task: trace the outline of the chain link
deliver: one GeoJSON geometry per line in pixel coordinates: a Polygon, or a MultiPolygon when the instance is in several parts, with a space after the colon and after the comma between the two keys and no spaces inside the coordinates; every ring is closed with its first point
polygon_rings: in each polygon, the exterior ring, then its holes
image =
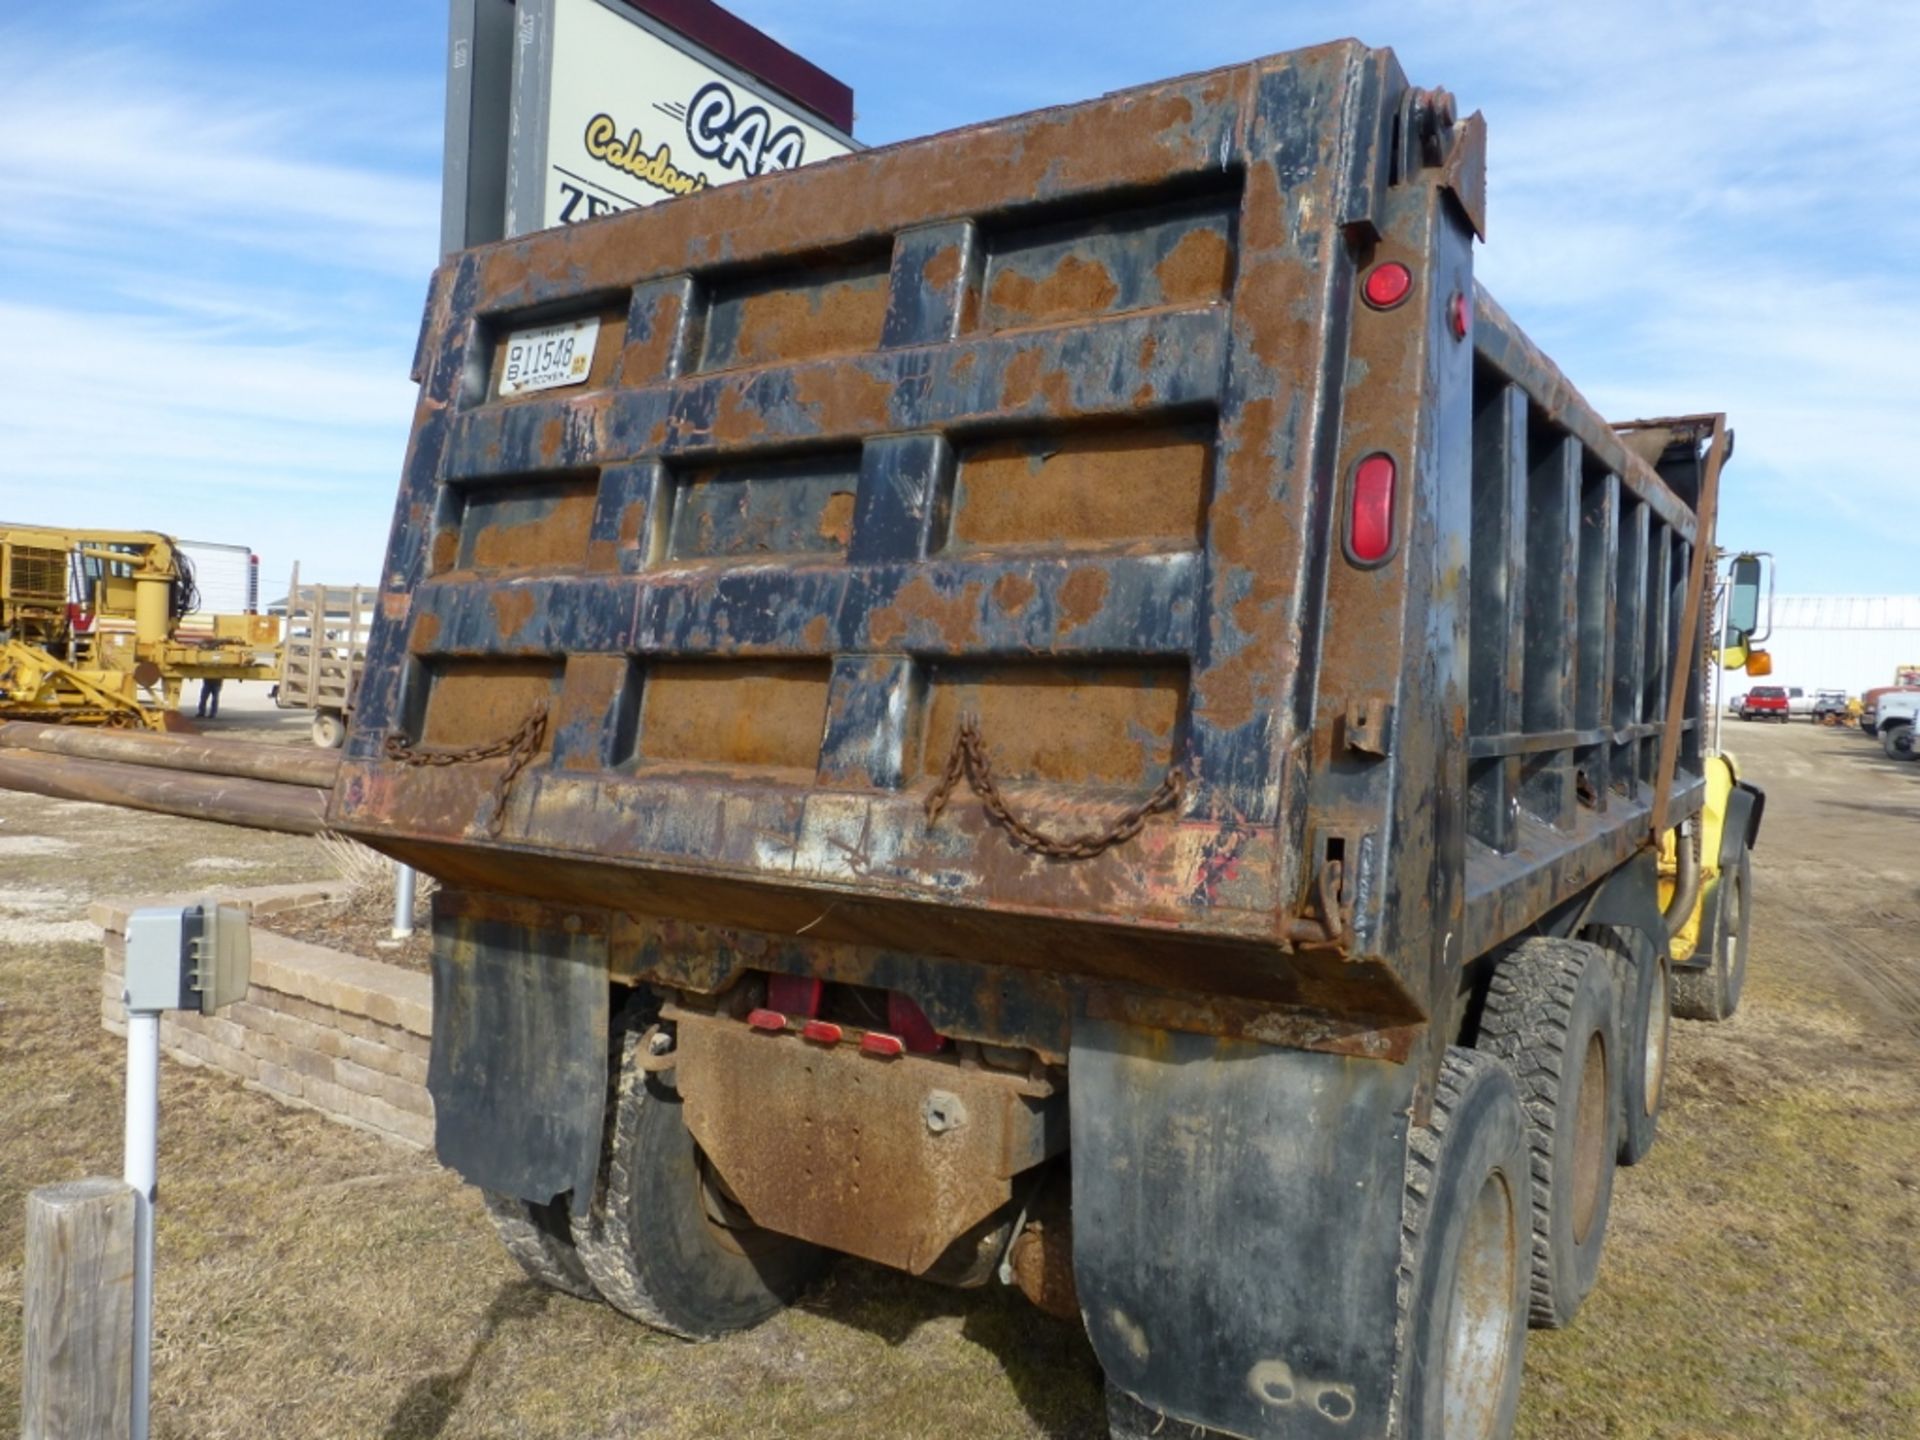
{"type": "Polygon", "coordinates": [[[968,716],[961,723],[941,779],[925,803],[927,825],[935,824],[963,775],[991,817],[1006,828],[1017,844],[1040,855],[1062,859],[1088,859],[1137,836],[1150,816],[1178,808],[1185,796],[1186,777],[1179,768],[1170,768],[1149,797],[1116,818],[1102,831],[1063,837],[1050,836],[1013,814],[995,781],[976,717],[968,716]]]}
{"type": "Polygon", "coordinates": [[[465,747],[417,747],[400,732],[391,732],[385,737],[384,752],[387,759],[412,767],[437,767],[470,763],[504,756],[509,760],[493,787],[494,804],[485,829],[490,837],[498,836],[503,824],[508,794],[518,775],[539,751],[548,720],[547,707],[538,703],[515,731],[497,740],[465,747]]]}

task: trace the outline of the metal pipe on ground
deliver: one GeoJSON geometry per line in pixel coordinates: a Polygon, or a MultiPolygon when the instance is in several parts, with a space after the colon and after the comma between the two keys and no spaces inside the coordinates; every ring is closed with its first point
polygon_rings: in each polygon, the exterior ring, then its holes
{"type": "Polygon", "coordinates": [[[15,749],[194,773],[245,778],[331,789],[341,756],[308,748],[243,741],[189,738],[132,732],[83,731],[70,727],[17,721],[0,723],[0,750],[15,749]]]}
{"type": "Polygon", "coordinates": [[[59,799],[85,801],[286,833],[313,834],[324,831],[329,791],[314,786],[158,768],[148,765],[85,759],[39,751],[0,748],[0,787],[59,799]]]}

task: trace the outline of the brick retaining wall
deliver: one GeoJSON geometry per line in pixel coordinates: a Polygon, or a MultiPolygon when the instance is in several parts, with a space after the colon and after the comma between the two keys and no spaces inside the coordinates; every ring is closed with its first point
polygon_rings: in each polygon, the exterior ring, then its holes
{"type": "MultiPolygon", "coordinates": [[[[161,1048],[178,1061],[221,1069],[285,1103],[316,1110],[332,1118],[419,1147],[432,1145],[432,1107],[425,1088],[429,1048],[431,985],[427,975],[277,935],[256,926],[251,932],[252,964],[248,997],[210,1017],[169,1011],[161,1023],[161,1048]]],[[[136,908],[190,904],[207,899],[246,906],[256,915],[337,899],[343,892],[339,884],[258,887],[94,904],[89,915],[105,932],[102,1019],[109,1031],[126,1033],[122,994],[127,917],[136,908]]]]}

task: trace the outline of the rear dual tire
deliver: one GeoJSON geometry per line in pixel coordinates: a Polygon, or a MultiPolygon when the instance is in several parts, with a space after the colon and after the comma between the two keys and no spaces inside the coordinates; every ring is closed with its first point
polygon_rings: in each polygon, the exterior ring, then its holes
{"type": "Polygon", "coordinates": [[[1538,1328],[1560,1328],[1571,1322],[1596,1280],[1603,1248],[1618,1153],[1621,1114],[1619,992],[1613,957],[1598,945],[1537,937],[1521,943],[1494,967],[1481,1019],[1477,1048],[1499,1058],[1513,1074],[1527,1115],[1531,1182],[1530,1323],[1538,1328]]]}
{"type": "Polygon", "coordinates": [[[615,1308],[650,1327],[691,1340],[712,1339],[757,1325],[785,1307],[824,1265],[828,1254],[816,1247],[756,1226],[726,1198],[688,1129],[669,1073],[652,1073],[641,1067],[640,1036],[628,1033],[621,1047],[599,1180],[589,1216],[572,1218],[573,1243],[599,1295],[615,1308]]]}

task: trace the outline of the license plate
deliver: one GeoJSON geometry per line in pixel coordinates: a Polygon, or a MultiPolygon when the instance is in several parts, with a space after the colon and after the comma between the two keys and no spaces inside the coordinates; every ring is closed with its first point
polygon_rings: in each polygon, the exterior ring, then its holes
{"type": "Polygon", "coordinates": [[[498,390],[502,397],[584,383],[590,370],[600,322],[596,317],[576,321],[518,331],[509,335],[498,390]]]}

